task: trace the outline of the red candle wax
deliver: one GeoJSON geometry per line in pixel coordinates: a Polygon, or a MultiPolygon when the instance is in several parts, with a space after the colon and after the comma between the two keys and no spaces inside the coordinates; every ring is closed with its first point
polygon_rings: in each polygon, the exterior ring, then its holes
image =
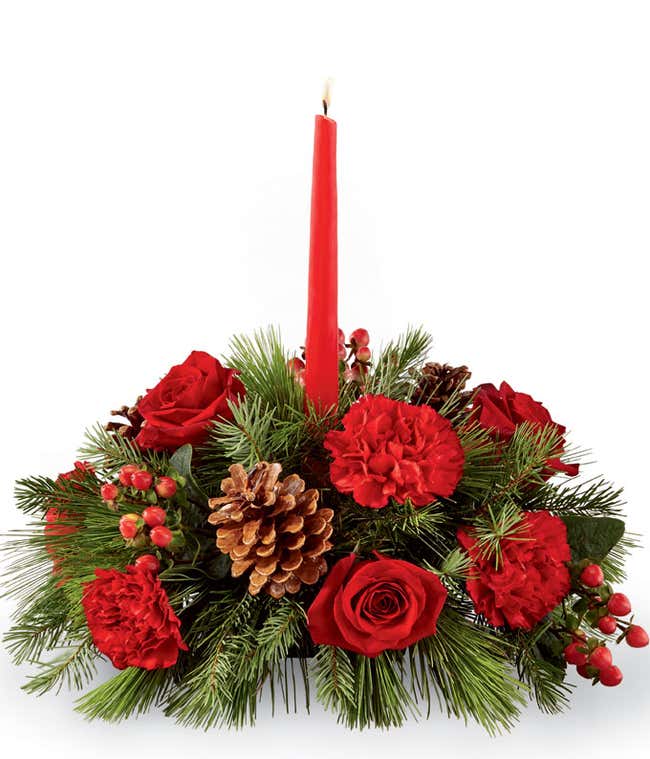
{"type": "Polygon", "coordinates": [[[315,125],[312,189],[308,308],[306,347],[305,388],[307,399],[312,402],[317,410],[324,413],[337,406],[339,373],[338,358],[338,338],[337,224],[336,143],[336,122],[326,116],[317,115],[315,125]]]}

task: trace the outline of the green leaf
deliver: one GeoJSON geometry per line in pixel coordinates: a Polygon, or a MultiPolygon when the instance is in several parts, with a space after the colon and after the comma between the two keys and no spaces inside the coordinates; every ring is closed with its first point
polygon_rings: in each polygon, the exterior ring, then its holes
{"type": "Polygon", "coordinates": [[[562,517],[567,529],[567,536],[571,551],[573,562],[588,559],[594,561],[602,561],[623,536],[625,531],[625,525],[623,521],[615,518],[570,515],[562,517]]]}
{"type": "Polygon", "coordinates": [[[196,481],[192,473],[192,464],[193,450],[192,445],[188,443],[175,451],[170,460],[170,465],[186,480],[188,489],[191,495],[200,500],[207,501],[208,497],[196,481]]]}
{"type": "Polygon", "coordinates": [[[178,472],[182,476],[187,477],[191,475],[191,467],[193,450],[192,445],[188,443],[177,449],[170,459],[170,463],[178,472]]]}

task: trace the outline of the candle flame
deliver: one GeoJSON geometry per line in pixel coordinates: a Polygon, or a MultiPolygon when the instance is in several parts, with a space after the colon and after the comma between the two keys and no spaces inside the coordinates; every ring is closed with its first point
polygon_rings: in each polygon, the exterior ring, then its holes
{"type": "Polygon", "coordinates": [[[326,117],[327,115],[331,100],[332,78],[328,78],[325,82],[323,90],[322,98],[322,102],[324,114],[326,117]]]}

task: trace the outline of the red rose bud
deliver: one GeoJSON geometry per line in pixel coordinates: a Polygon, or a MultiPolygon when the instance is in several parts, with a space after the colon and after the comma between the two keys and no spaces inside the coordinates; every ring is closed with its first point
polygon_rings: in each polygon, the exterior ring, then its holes
{"type": "Polygon", "coordinates": [[[158,479],[155,486],[155,490],[158,496],[165,499],[170,499],[176,494],[177,488],[176,482],[172,477],[163,476],[158,479]]]}
{"type": "Polygon", "coordinates": [[[165,548],[169,546],[173,539],[173,533],[166,526],[158,525],[151,529],[150,536],[151,542],[155,545],[161,548],[165,548]]]}
{"type": "Polygon", "coordinates": [[[615,593],[610,596],[607,606],[609,612],[615,616],[627,616],[632,610],[631,604],[627,596],[622,593],[615,593]]]}
{"type": "Polygon", "coordinates": [[[598,627],[601,632],[605,634],[611,635],[616,631],[617,627],[617,622],[615,618],[608,615],[601,618],[598,622],[598,627]]]}
{"type": "Polygon", "coordinates": [[[166,511],[160,507],[155,506],[151,506],[144,509],[142,516],[147,526],[154,527],[164,524],[167,516],[166,511]]]}
{"type": "Polygon", "coordinates": [[[371,358],[371,350],[367,347],[360,347],[356,352],[356,356],[357,360],[363,363],[369,362],[371,358]]]}
{"type": "Polygon", "coordinates": [[[116,499],[119,493],[119,491],[116,485],[112,483],[107,483],[102,485],[100,490],[101,498],[105,501],[112,501],[116,499]]]}
{"type": "Polygon", "coordinates": [[[204,352],[194,350],[182,364],[172,367],[166,376],[138,402],[138,410],[145,421],[136,438],[137,445],[142,449],[165,450],[175,450],[187,443],[195,444],[202,443],[207,438],[213,419],[222,418],[232,420],[233,416],[230,404],[237,404],[245,395],[245,388],[237,376],[238,372],[234,369],[223,367],[217,359],[204,352]]]}
{"type": "Polygon", "coordinates": [[[139,468],[138,466],[131,464],[122,467],[119,471],[119,475],[118,475],[120,483],[125,487],[131,486],[131,477],[139,468]]]}
{"type": "Polygon", "coordinates": [[[435,635],[437,622],[448,593],[436,575],[406,561],[378,556],[376,560],[359,560],[353,553],[337,562],[331,569],[321,589],[308,610],[307,616],[309,632],[314,643],[337,646],[373,658],[386,649],[403,649],[422,639],[435,635]]]}
{"type": "Polygon", "coordinates": [[[595,588],[595,587],[599,587],[603,584],[605,579],[603,571],[599,565],[595,564],[591,564],[584,568],[580,575],[580,580],[584,586],[595,588]]]}
{"type": "Polygon", "coordinates": [[[144,554],[135,559],[135,566],[142,571],[150,571],[156,573],[160,570],[160,563],[156,556],[149,554],[144,554]]]}
{"type": "Polygon", "coordinates": [[[350,341],[355,348],[360,348],[368,346],[370,340],[368,331],[364,329],[360,328],[353,331],[350,336],[350,341]]]}
{"type": "Polygon", "coordinates": [[[634,648],[639,648],[647,646],[649,642],[649,637],[645,629],[637,625],[632,625],[628,628],[625,639],[628,645],[634,648]]]}
{"type": "Polygon", "coordinates": [[[589,665],[599,670],[607,669],[612,666],[612,655],[610,650],[605,646],[600,645],[596,647],[591,653],[588,661],[589,665]]]}
{"type": "MultiPolygon", "coordinates": [[[[479,386],[473,400],[473,414],[480,426],[487,430],[491,436],[503,442],[510,441],[515,434],[518,427],[525,423],[534,428],[552,428],[561,436],[566,432],[565,426],[555,422],[546,408],[527,394],[514,391],[507,382],[502,382],[498,390],[493,384],[484,384],[479,386]]],[[[559,436],[557,452],[547,460],[547,467],[542,473],[543,478],[547,479],[557,472],[563,472],[570,476],[578,475],[579,464],[567,464],[561,461],[565,443],[564,438],[559,436]]]]}
{"type": "Polygon", "coordinates": [[[581,642],[572,642],[564,650],[564,655],[565,661],[569,664],[580,666],[586,665],[588,660],[588,656],[583,650],[585,645],[581,642]]]}
{"type": "Polygon", "coordinates": [[[131,484],[137,489],[143,491],[149,490],[153,482],[153,475],[149,472],[145,470],[138,470],[131,475],[131,484]]]}
{"type": "Polygon", "coordinates": [[[140,531],[142,524],[142,518],[137,514],[131,513],[121,517],[119,523],[119,530],[122,536],[126,540],[130,540],[136,537],[136,536],[140,531]]]}
{"type": "Polygon", "coordinates": [[[622,671],[616,666],[611,666],[608,668],[600,671],[599,675],[600,677],[600,681],[604,686],[611,687],[619,686],[623,679],[622,671]]]}

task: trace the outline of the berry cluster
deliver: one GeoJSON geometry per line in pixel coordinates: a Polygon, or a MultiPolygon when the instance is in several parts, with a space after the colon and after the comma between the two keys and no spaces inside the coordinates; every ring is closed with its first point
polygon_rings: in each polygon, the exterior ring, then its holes
{"type": "Polygon", "coordinates": [[[339,329],[338,335],[340,368],[346,381],[363,385],[364,379],[368,372],[372,355],[369,345],[370,338],[367,330],[360,328],[355,330],[350,334],[348,343],[346,343],[343,331],[339,329]]]}
{"type": "MultiPolygon", "coordinates": [[[[363,385],[364,379],[369,370],[372,354],[369,347],[370,338],[367,330],[360,328],[351,332],[348,343],[343,330],[338,329],[338,354],[340,371],[345,381],[363,385]]],[[[295,357],[290,359],[287,364],[295,379],[299,384],[304,385],[305,355],[303,350],[302,358],[295,357]]]]}
{"type": "MultiPolygon", "coordinates": [[[[153,545],[160,549],[174,550],[182,545],[183,540],[181,531],[174,531],[167,525],[169,512],[158,504],[160,499],[169,503],[177,494],[182,478],[175,479],[170,476],[156,476],[142,466],[129,464],[122,467],[118,474],[119,483],[104,483],[100,489],[101,496],[111,510],[117,511],[126,506],[138,506],[138,512],[132,511],[121,516],[119,522],[119,532],[131,547],[140,549],[153,545]]],[[[151,554],[145,554],[136,560],[135,565],[153,571],[159,571],[160,564],[157,558],[151,554]]]]}
{"type": "Polygon", "coordinates": [[[573,609],[580,612],[580,617],[571,620],[570,628],[567,632],[571,639],[564,649],[564,656],[566,663],[577,666],[577,672],[583,677],[610,687],[619,685],[624,678],[620,668],[614,665],[611,651],[603,640],[595,635],[589,635],[579,628],[585,620],[593,630],[609,636],[621,631],[614,642],[618,644],[625,640],[630,647],[639,648],[649,645],[649,636],[643,627],[621,618],[628,616],[632,610],[631,603],[625,594],[613,591],[606,582],[602,568],[597,564],[590,563],[583,567],[578,577],[579,591],[583,597],[573,609]]]}

